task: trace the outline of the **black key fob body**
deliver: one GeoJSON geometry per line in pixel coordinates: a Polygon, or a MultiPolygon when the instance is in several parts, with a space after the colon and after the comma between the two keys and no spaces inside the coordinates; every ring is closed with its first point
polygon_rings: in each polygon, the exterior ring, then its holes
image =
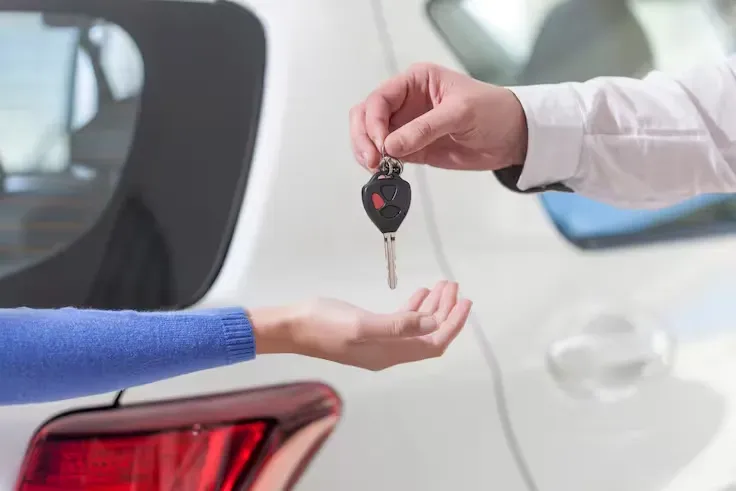
{"type": "Polygon", "coordinates": [[[398,175],[388,175],[378,172],[362,187],[362,199],[365,210],[370,219],[382,233],[387,234],[396,232],[408,213],[411,201],[411,186],[398,175]]]}

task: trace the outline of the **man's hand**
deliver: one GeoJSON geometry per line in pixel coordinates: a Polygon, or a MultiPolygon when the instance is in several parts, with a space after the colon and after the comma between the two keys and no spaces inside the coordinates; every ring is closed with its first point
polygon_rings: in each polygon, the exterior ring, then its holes
{"type": "Polygon", "coordinates": [[[256,347],[259,353],[294,353],[341,363],[371,370],[381,370],[395,365],[441,356],[466,323],[472,304],[469,300],[457,300],[458,284],[444,281],[437,284],[432,291],[420,288],[402,309],[395,313],[383,314],[373,313],[341,301],[330,299],[319,299],[310,301],[289,309],[286,315],[282,309],[256,310],[250,314],[256,336],[256,347]]]}
{"type": "Polygon", "coordinates": [[[523,165],[526,153],[527,137],[526,119],[521,104],[510,90],[481,82],[437,65],[419,64],[381,85],[363,102],[354,107],[350,113],[351,138],[356,159],[365,167],[372,171],[377,168],[383,144],[387,154],[410,162],[427,164],[436,167],[465,170],[495,170],[512,165],[523,165]]]}

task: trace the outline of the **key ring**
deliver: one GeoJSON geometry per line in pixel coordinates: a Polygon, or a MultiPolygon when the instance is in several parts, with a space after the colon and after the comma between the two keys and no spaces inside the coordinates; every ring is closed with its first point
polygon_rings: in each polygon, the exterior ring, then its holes
{"type": "Polygon", "coordinates": [[[385,153],[385,146],[382,146],[381,151],[381,160],[379,165],[381,172],[388,176],[396,175],[400,175],[403,171],[403,162],[399,159],[392,157],[385,153]]]}

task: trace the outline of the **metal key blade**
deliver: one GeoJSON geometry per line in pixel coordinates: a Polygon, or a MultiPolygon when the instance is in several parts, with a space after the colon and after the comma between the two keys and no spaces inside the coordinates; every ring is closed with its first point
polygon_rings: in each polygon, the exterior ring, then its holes
{"type": "Polygon", "coordinates": [[[388,284],[391,290],[396,289],[397,283],[395,248],[395,233],[386,233],[384,236],[384,244],[388,270],[388,284]]]}

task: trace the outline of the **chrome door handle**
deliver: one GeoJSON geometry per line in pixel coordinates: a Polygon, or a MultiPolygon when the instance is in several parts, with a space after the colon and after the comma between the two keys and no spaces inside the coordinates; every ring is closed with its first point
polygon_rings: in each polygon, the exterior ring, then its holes
{"type": "Polygon", "coordinates": [[[651,324],[637,324],[622,316],[606,314],[594,318],[579,334],[553,342],[549,347],[547,354],[547,366],[550,373],[563,390],[573,395],[589,398],[618,397],[633,393],[643,381],[667,371],[671,364],[672,354],[672,341],[664,330],[651,324]]]}

